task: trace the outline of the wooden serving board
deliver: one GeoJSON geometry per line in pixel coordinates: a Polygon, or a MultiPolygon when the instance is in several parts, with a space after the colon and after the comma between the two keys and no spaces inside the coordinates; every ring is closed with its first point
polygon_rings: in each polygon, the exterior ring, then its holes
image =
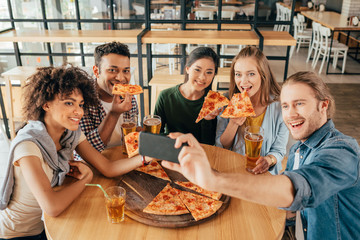
{"type": "MultiPolygon", "coordinates": [[[[126,189],[126,195],[125,214],[129,217],[137,221],[151,226],[173,228],[190,226],[200,224],[213,218],[222,213],[228,206],[230,202],[230,197],[225,195],[222,196],[220,200],[224,203],[217,212],[209,217],[195,222],[195,220],[190,213],[186,214],[173,216],[169,215],[159,215],[144,213],[143,210],[158,194],[163,188],[167,185],[168,181],[160,179],[150,175],[134,170],[124,175],[118,184],[120,186],[126,189]]],[[[164,168],[164,169],[172,181],[189,181],[178,173],[164,168]]],[[[183,190],[195,193],[194,191],[182,187],[172,182],[170,186],[183,190]]]]}

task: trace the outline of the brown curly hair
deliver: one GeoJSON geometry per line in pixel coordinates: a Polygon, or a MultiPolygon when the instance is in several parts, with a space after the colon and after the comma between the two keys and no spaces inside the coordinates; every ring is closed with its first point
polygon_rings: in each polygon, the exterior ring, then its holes
{"type": "Polygon", "coordinates": [[[98,103],[97,93],[92,79],[85,71],[77,67],[66,65],[59,67],[42,67],[37,69],[37,72],[28,78],[23,90],[23,116],[25,121],[32,120],[38,120],[43,121],[45,112],[42,107],[47,102],[54,100],[55,96],[59,94],[62,96],[67,96],[72,94],[74,90],[78,90],[82,93],[84,100],[84,109],[87,110],[89,106],[96,106],[98,103]]]}

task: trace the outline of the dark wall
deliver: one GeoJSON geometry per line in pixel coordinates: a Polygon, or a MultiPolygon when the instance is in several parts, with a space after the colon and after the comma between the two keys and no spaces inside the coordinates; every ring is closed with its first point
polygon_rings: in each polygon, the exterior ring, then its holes
{"type": "Polygon", "coordinates": [[[337,11],[335,12],[341,13],[342,6],[343,0],[327,0],[326,5],[326,10],[333,11],[337,11]]]}

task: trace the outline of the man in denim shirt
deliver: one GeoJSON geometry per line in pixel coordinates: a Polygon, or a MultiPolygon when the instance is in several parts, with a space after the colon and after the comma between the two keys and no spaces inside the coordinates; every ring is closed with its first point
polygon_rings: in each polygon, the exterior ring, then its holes
{"type": "Polygon", "coordinates": [[[300,72],[291,76],[284,82],[281,93],[282,116],[294,139],[299,140],[291,149],[286,170],[282,175],[272,176],[260,176],[235,173],[218,173],[212,171],[207,160],[206,154],[199,144],[191,135],[171,134],[171,138],[177,138],[176,147],[180,146],[184,141],[188,143],[190,147],[184,147],[179,155],[180,165],[164,161],[162,164],[166,167],[180,172],[191,181],[206,189],[221,192],[225,194],[266,205],[276,206],[292,211],[300,210],[305,238],[310,239],[357,239],[360,235],[359,221],[360,217],[360,183],[359,179],[360,165],[360,149],[356,140],[339,132],[335,127],[331,119],[335,106],[333,98],[324,82],[315,74],[311,72],[300,72]]]}

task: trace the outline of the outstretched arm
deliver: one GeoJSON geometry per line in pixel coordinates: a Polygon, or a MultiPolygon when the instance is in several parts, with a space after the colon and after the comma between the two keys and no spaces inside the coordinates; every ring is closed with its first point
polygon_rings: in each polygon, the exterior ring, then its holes
{"type": "Polygon", "coordinates": [[[105,177],[115,177],[126,173],[142,165],[142,160],[140,155],[130,158],[122,159],[111,161],[104,156],[91,146],[87,140],[83,140],[76,148],[76,151],[85,161],[89,163],[102,173],[105,177]]]}
{"type": "Polygon", "coordinates": [[[58,191],[54,191],[50,184],[50,182],[41,166],[41,160],[35,156],[28,156],[20,159],[17,162],[25,179],[29,183],[29,187],[39,204],[42,210],[47,214],[54,217],[58,215],[66,209],[78,196],[85,188],[85,183],[90,183],[93,176],[92,172],[88,166],[80,162],[74,162],[70,163],[72,169],[77,168],[75,172],[68,174],[78,179],[78,181],[67,186],[58,191]]]}
{"type": "Polygon", "coordinates": [[[205,152],[197,140],[190,134],[170,133],[170,137],[176,139],[175,147],[179,148],[183,143],[187,142],[189,146],[183,147],[179,155],[179,164],[163,161],[162,165],[167,168],[177,171],[181,173],[192,182],[206,189],[223,193],[235,197],[254,202],[266,205],[280,207],[289,207],[293,201],[294,195],[293,185],[290,179],[286,175],[268,176],[258,176],[246,174],[234,173],[219,173],[212,171],[205,152]]]}

